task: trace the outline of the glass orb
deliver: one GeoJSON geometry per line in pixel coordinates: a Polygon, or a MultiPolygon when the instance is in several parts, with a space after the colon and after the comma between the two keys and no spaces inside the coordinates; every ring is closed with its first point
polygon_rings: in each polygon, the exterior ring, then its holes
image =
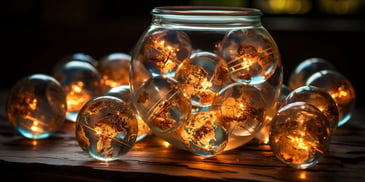
{"type": "Polygon", "coordinates": [[[130,92],[130,86],[128,85],[121,85],[112,88],[105,93],[104,95],[107,95],[116,97],[122,100],[128,104],[133,110],[136,115],[136,118],[138,122],[138,132],[136,142],[138,142],[145,138],[146,137],[151,134],[151,130],[148,126],[142,119],[137,112],[137,111],[134,106],[132,99],[132,96],[130,92]]]}
{"type": "Polygon", "coordinates": [[[193,153],[197,155],[204,156],[212,156],[217,154],[223,152],[227,144],[228,140],[228,134],[224,127],[220,125],[218,117],[215,111],[209,111],[205,112],[200,112],[191,116],[184,124],[182,135],[183,140],[187,149],[193,153]]]}
{"type": "Polygon", "coordinates": [[[181,31],[171,30],[157,30],[149,31],[149,33],[145,37],[140,50],[136,55],[138,60],[143,64],[144,68],[153,76],[163,75],[170,76],[174,75],[178,65],[187,58],[189,58],[192,52],[192,49],[189,36],[185,32],[181,31]]]}
{"type": "Polygon", "coordinates": [[[336,70],[336,68],[332,63],[327,60],[322,58],[313,57],[304,60],[296,66],[294,71],[290,74],[288,83],[288,87],[293,90],[298,87],[303,86],[305,85],[307,80],[310,76],[316,72],[323,70],[336,70]]]}
{"type": "Polygon", "coordinates": [[[231,76],[232,79],[238,82],[241,82],[254,84],[261,83],[268,79],[275,71],[279,67],[280,63],[278,60],[277,47],[276,45],[268,35],[266,31],[262,30],[244,30],[234,30],[230,32],[224,37],[219,51],[223,59],[225,59],[230,70],[231,76]]]}
{"type": "Polygon", "coordinates": [[[235,148],[244,144],[250,141],[260,131],[264,124],[264,119],[265,113],[266,103],[260,91],[255,87],[250,85],[246,85],[241,83],[234,83],[229,85],[220,91],[213,105],[209,110],[215,111],[219,113],[219,122],[229,133],[229,142],[225,149],[225,150],[229,150],[235,148]]]}
{"type": "Polygon", "coordinates": [[[322,112],[312,105],[302,102],[292,102],[279,109],[277,113],[274,117],[271,124],[269,144],[273,153],[280,161],[289,166],[296,168],[308,168],[318,163],[324,156],[327,153],[331,136],[330,124],[326,117],[322,112]]]}
{"type": "Polygon", "coordinates": [[[129,84],[129,70],[131,58],[132,57],[128,54],[120,52],[115,52],[117,53],[112,53],[105,56],[100,60],[97,69],[99,71],[101,78],[101,84],[105,87],[104,90],[106,91],[114,87],[121,85],[125,85],[129,84]]]}
{"type": "Polygon", "coordinates": [[[7,116],[9,121],[17,130],[20,134],[26,138],[33,139],[42,139],[47,138],[60,129],[64,122],[67,108],[66,103],[66,96],[59,82],[52,77],[44,74],[33,74],[19,80],[11,89],[7,99],[7,116]]]}
{"type": "Polygon", "coordinates": [[[206,107],[211,105],[214,99],[217,94],[228,80],[228,70],[225,61],[213,53],[207,52],[199,52],[192,55],[190,59],[186,59],[178,68],[176,72],[175,78],[179,83],[185,93],[191,97],[192,105],[198,107],[206,107]]]}
{"type": "Polygon", "coordinates": [[[166,133],[176,129],[184,122],[188,119],[191,113],[191,104],[190,100],[181,90],[178,86],[176,81],[168,77],[158,76],[157,77],[153,77],[149,80],[147,80],[143,86],[138,90],[135,97],[137,110],[141,113],[142,118],[153,131],[159,133],[166,133]]]}
{"type": "Polygon", "coordinates": [[[88,101],[80,110],[76,122],[76,127],[75,134],[80,147],[95,159],[102,161],[113,161],[118,159],[129,151],[134,145],[136,141],[138,130],[138,124],[133,109],[130,108],[130,105],[119,99],[113,96],[99,96],[88,101]]]}
{"type": "Polygon", "coordinates": [[[101,78],[99,73],[94,66],[88,63],[80,61],[70,61],[58,68],[54,74],[54,76],[60,83],[62,87],[66,92],[67,110],[66,119],[75,122],[77,117],[77,113],[86,102],[91,99],[102,94],[102,87],[100,86],[101,78]]]}
{"type": "Polygon", "coordinates": [[[336,102],[339,114],[339,118],[338,127],[342,126],[350,120],[352,115],[352,112],[355,106],[356,96],[355,90],[351,82],[342,74],[336,71],[332,70],[323,70],[313,74],[312,76],[307,79],[306,85],[316,86],[320,88],[329,93],[329,94],[334,100],[336,102]]]}
{"type": "Polygon", "coordinates": [[[339,121],[339,115],[338,108],[335,101],[333,99],[328,92],[325,91],[318,87],[310,85],[305,85],[307,86],[302,86],[295,89],[291,92],[288,95],[283,101],[282,105],[286,105],[293,102],[299,102],[299,101],[307,103],[312,105],[321,111],[324,115],[329,120],[331,127],[331,132],[335,132],[336,129],[339,121]]]}

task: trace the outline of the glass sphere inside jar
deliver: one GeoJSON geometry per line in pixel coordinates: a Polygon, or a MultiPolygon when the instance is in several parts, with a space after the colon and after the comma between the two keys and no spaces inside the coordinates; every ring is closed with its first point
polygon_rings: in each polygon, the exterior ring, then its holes
{"type": "Polygon", "coordinates": [[[134,103],[139,113],[155,135],[159,136],[179,148],[185,149],[202,156],[209,156],[241,146],[253,139],[270,121],[276,110],[276,105],[280,92],[283,76],[282,66],[278,48],[273,38],[261,23],[262,13],[259,9],[228,7],[192,6],[165,6],[152,9],[152,21],[140,38],[133,50],[131,63],[130,80],[131,91],[134,103]],[[239,88],[236,84],[248,85],[257,88],[258,92],[255,97],[251,97],[243,92],[228,94],[221,94],[226,90],[234,85],[239,88]],[[253,121],[255,127],[246,129],[246,135],[235,135],[238,126],[250,126],[253,121]],[[240,108],[231,110],[228,118],[226,113],[227,105],[233,108],[240,108]],[[262,99],[265,104],[255,105],[257,98],[262,99]],[[224,108],[217,103],[217,97],[220,101],[225,100],[224,108]],[[230,122],[229,127],[224,123],[230,122]]]}

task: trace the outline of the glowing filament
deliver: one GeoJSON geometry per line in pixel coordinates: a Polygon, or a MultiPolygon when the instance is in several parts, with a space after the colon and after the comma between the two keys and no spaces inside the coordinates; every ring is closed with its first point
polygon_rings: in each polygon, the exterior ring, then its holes
{"type": "Polygon", "coordinates": [[[242,56],[240,57],[239,57],[235,59],[234,59],[228,63],[229,67],[232,71],[236,71],[243,70],[250,71],[251,69],[250,70],[251,66],[256,62],[253,59],[245,57],[246,56],[242,56]]]}
{"type": "Polygon", "coordinates": [[[39,133],[43,133],[45,131],[41,128],[44,127],[46,127],[46,124],[38,119],[34,117],[27,115],[28,116],[24,116],[24,119],[30,120],[32,122],[31,126],[30,126],[24,126],[28,128],[29,127],[30,130],[35,134],[39,133]]]}
{"type": "Polygon", "coordinates": [[[31,129],[33,132],[37,132],[39,129],[39,127],[37,126],[32,126],[31,129]]]}
{"type": "Polygon", "coordinates": [[[331,92],[331,97],[337,99],[344,98],[342,97],[347,97],[349,95],[347,91],[346,90],[345,86],[343,85],[341,85],[341,86],[337,88],[336,92],[332,93],[331,92]]]}
{"type": "Polygon", "coordinates": [[[253,61],[252,60],[245,57],[244,57],[242,62],[241,65],[242,69],[245,69],[250,70],[250,66],[254,65],[253,64],[253,61]]]}
{"type": "MultiPolygon", "coordinates": [[[[306,150],[306,152],[309,148],[305,141],[304,141],[302,137],[298,137],[288,136],[288,140],[289,139],[291,144],[293,144],[294,148],[297,149],[302,150],[306,150]]],[[[301,135],[303,135],[302,133],[301,135]]]]}
{"type": "Polygon", "coordinates": [[[82,87],[85,85],[81,82],[78,82],[74,85],[72,85],[72,91],[74,91],[76,93],[80,93],[82,91],[82,87]]]}
{"type": "Polygon", "coordinates": [[[36,98],[33,98],[29,104],[28,102],[30,109],[35,110],[36,110],[37,106],[37,102],[38,103],[36,98]]]}

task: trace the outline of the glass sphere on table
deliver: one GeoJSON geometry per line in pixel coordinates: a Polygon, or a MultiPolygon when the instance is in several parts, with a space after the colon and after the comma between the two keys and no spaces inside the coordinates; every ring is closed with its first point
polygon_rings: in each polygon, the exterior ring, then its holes
{"type": "Polygon", "coordinates": [[[96,68],[92,65],[86,62],[80,61],[71,61],[66,63],[55,69],[54,76],[60,83],[66,94],[67,110],[66,119],[70,121],[75,122],[77,117],[78,112],[85,103],[96,96],[100,96],[103,92],[101,85],[101,78],[99,73],[96,68]]]}
{"type": "Polygon", "coordinates": [[[128,104],[114,96],[99,96],[90,100],[81,108],[77,117],[76,124],[75,134],[80,147],[92,157],[97,160],[104,161],[112,161],[120,159],[120,157],[128,152],[134,145],[136,141],[138,132],[138,125],[135,113],[129,104],[128,104]]]}
{"type": "Polygon", "coordinates": [[[62,87],[58,81],[49,75],[41,74],[32,74],[21,79],[13,86],[8,95],[6,107],[8,120],[24,138],[35,139],[41,139],[48,138],[61,128],[64,122],[67,108],[66,101],[66,95],[62,87]]]}
{"type": "Polygon", "coordinates": [[[214,101],[212,106],[209,109],[209,111],[214,111],[218,113],[218,123],[222,125],[229,133],[228,138],[228,143],[225,150],[228,150],[236,148],[248,142],[254,138],[264,125],[264,120],[266,108],[266,103],[264,99],[260,90],[253,86],[240,83],[233,83],[222,89],[214,101]]]}
{"type": "Polygon", "coordinates": [[[313,166],[323,159],[324,155],[328,152],[330,140],[332,136],[331,125],[325,115],[318,109],[314,106],[303,102],[292,102],[279,109],[277,113],[273,118],[271,123],[269,144],[274,155],[284,164],[292,167],[304,169],[313,166]]]}
{"type": "Polygon", "coordinates": [[[101,85],[104,87],[103,90],[106,91],[114,87],[121,85],[125,85],[129,84],[129,72],[131,57],[130,55],[122,52],[116,52],[107,55],[100,59],[99,63],[98,63],[97,67],[96,67],[101,77],[101,85]]]}

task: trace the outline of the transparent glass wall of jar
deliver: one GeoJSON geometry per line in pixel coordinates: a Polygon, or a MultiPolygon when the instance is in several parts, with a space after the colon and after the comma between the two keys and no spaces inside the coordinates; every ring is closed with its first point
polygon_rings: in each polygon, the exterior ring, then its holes
{"type": "Polygon", "coordinates": [[[199,6],[167,6],[165,7],[155,7],[151,12],[153,16],[152,21],[141,36],[134,49],[132,55],[130,78],[130,84],[134,103],[139,113],[154,134],[166,140],[179,148],[184,149],[201,156],[210,156],[242,146],[256,137],[262,141],[267,140],[268,134],[264,129],[270,121],[277,109],[276,104],[279,97],[283,76],[283,72],[279,50],[273,38],[261,23],[262,12],[257,9],[225,7],[199,6]]]}

